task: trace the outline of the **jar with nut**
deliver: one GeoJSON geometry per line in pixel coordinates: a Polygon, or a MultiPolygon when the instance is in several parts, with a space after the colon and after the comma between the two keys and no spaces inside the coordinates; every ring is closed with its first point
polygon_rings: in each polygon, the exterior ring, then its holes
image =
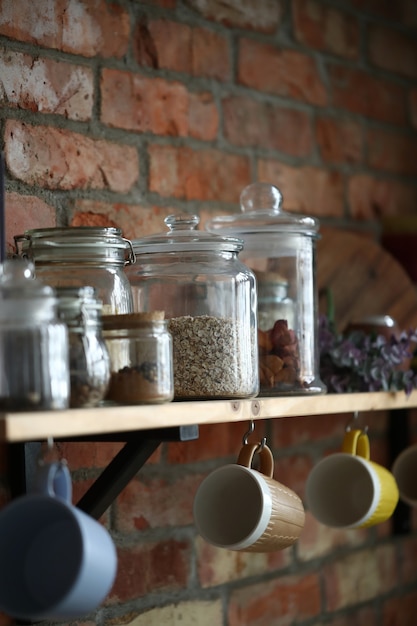
{"type": "Polygon", "coordinates": [[[241,238],[244,244],[240,257],[257,275],[258,309],[258,334],[260,391],[261,395],[323,394],[327,389],[319,377],[318,314],[315,258],[315,243],[318,236],[319,223],[316,218],[284,211],[282,207],[282,196],[278,188],[268,183],[253,183],[241,192],[241,214],[216,216],[206,224],[207,230],[214,234],[220,233],[241,238]]]}
{"type": "Polygon", "coordinates": [[[56,291],[58,298],[58,316],[67,325],[69,340],[70,394],[70,408],[97,406],[103,399],[107,391],[110,375],[110,362],[107,348],[102,335],[102,302],[96,298],[96,290],[91,286],[83,287],[57,287],[56,291]]]}
{"type": "Polygon", "coordinates": [[[146,313],[110,315],[103,317],[103,332],[110,356],[111,366],[111,375],[109,387],[106,399],[119,404],[150,404],[167,402],[173,399],[174,391],[172,353],[172,338],[167,326],[163,311],[155,311],[146,313]]]}

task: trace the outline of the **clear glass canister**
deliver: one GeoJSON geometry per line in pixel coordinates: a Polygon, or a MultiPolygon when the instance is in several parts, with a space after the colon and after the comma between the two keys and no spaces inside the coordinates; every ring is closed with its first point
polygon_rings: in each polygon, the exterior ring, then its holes
{"type": "Polygon", "coordinates": [[[28,230],[22,235],[15,235],[16,250],[24,257],[34,261],[36,274],[44,283],[54,286],[70,286],[75,287],[92,286],[96,289],[97,297],[103,302],[103,314],[129,313],[133,311],[130,286],[124,271],[124,266],[134,262],[134,255],[131,242],[123,237],[120,229],[111,227],[85,227],[48,228],[28,230]]]}
{"type": "Polygon", "coordinates": [[[69,336],[69,359],[71,392],[70,397],[70,407],[88,407],[97,406],[106,395],[110,377],[110,361],[106,345],[102,333],[102,302],[95,297],[95,289],[90,286],[84,287],[55,287],[58,298],[58,317],[67,325],[69,336]]]}
{"type": "Polygon", "coordinates": [[[33,265],[21,259],[7,260],[0,267],[0,411],[31,411],[68,408],[70,391],[68,359],[68,336],[66,326],[57,319],[57,300],[54,290],[35,279],[33,265]]]}
{"type": "Polygon", "coordinates": [[[241,195],[241,214],[215,217],[205,226],[209,232],[236,236],[243,239],[245,245],[239,257],[257,274],[259,322],[258,336],[259,356],[260,389],[261,395],[280,395],[325,393],[327,387],[320,381],[318,339],[318,310],[316,286],[315,243],[318,236],[319,223],[315,218],[286,212],[282,208],[282,195],[276,187],[267,183],[255,183],[245,188],[241,195]]]}
{"type": "Polygon", "coordinates": [[[111,361],[111,377],[107,396],[107,400],[122,404],[162,403],[172,400],[174,395],[172,341],[163,312],[154,312],[150,314],[144,313],[106,316],[103,320],[104,335],[111,361]]]}
{"type": "Polygon", "coordinates": [[[131,284],[135,311],[145,311],[164,310],[173,339],[174,379],[175,399],[242,398],[255,396],[259,390],[256,332],[256,292],[254,274],[237,258],[242,246],[242,240],[217,236],[196,229],[200,219],[195,215],[171,216],[164,219],[169,231],[132,242],[137,262],[126,269],[131,284]]]}

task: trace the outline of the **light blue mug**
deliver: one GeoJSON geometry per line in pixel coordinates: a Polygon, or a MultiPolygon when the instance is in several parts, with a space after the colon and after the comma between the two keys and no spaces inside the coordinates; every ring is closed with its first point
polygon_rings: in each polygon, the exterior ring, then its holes
{"type": "Polygon", "coordinates": [[[117,558],[115,546],[107,530],[97,521],[71,504],[72,491],[70,473],[65,463],[56,462],[39,466],[36,478],[36,488],[33,493],[19,497],[0,511],[0,610],[14,618],[26,620],[58,620],[79,618],[96,609],[108,594],[113,584],[117,569],[117,558]]]}

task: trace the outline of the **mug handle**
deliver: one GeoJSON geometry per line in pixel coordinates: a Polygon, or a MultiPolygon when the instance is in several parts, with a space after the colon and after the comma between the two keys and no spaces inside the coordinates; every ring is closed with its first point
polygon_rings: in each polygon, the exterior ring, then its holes
{"type": "Polygon", "coordinates": [[[71,503],[72,497],[72,485],[70,473],[67,464],[64,462],[54,462],[52,463],[46,463],[38,466],[36,474],[35,487],[34,491],[41,494],[62,499],[68,503],[71,503]]]}
{"type": "Polygon", "coordinates": [[[237,460],[237,464],[250,468],[251,468],[252,463],[255,452],[259,450],[260,464],[259,471],[271,479],[273,477],[274,467],[274,461],[272,453],[270,449],[267,445],[262,445],[259,443],[246,443],[241,449],[237,460]]]}
{"type": "Polygon", "coordinates": [[[345,434],[342,446],[342,452],[347,453],[353,455],[357,455],[367,460],[371,459],[370,458],[370,450],[369,439],[367,435],[364,431],[360,430],[348,430],[345,434]]]}

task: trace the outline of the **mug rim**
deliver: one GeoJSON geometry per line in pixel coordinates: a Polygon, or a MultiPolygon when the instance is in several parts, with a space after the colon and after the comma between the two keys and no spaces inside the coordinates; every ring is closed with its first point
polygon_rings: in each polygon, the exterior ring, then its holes
{"type": "Polygon", "coordinates": [[[407,504],[414,507],[417,505],[417,497],[414,498],[410,497],[402,492],[402,487],[399,482],[398,477],[398,472],[399,468],[406,458],[407,457],[417,452],[417,442],[406,447],[402,450],[393,462],[391,470],[397,483],[399,489],[400,495],[400,499],[407,504]]]}
{"type": "Polygon", "coordinates": [[[260,538],[268,527],[272,512],[272,498],[269,486],[263,474],[255,469],[244,466],[237,463],[231,463],[217,468],[208,474],[199,486],[194,498],[193,509],[193,513],[195,524],[200,535],[209,543],[214,546],[231,550],[243,550],[255,544],[260,538]],[[262,498],[262,509],[258,517],[255,528],[244,538],[234,543],[229,544],[218,541],[213,541],[207,534],[201,525],[198,519],[197,509],[204,496],[202,489],[203,486],[207,487],[208,481],[218,476],[216,475],[231,469],[236,472],[244,473],[250,476],[254,481],[262,498]]]}
{"type": "Polygon", "coordinates": [[[378,465],[372,461],[359,456],[344,452],[335,452],[321,459],[312,469],[307,479],[305,487],[306,502],[310,511],[319,522],[323,524],[334,528],[347,529],[359,528],[371,520],[377,510],[381,495],[382,489],[378,474],[373,465],[378,465]],[[330,523],[324,520],[324,516],[317,514],[316,504],[313,503],[311,491],[312,487],[312,475],[319,467],[340,459],[341,457],[360,464],[367,471],[372,483],[373,489],[372,499],[364,515],[360,518],[351,523],[330,523]]]}

